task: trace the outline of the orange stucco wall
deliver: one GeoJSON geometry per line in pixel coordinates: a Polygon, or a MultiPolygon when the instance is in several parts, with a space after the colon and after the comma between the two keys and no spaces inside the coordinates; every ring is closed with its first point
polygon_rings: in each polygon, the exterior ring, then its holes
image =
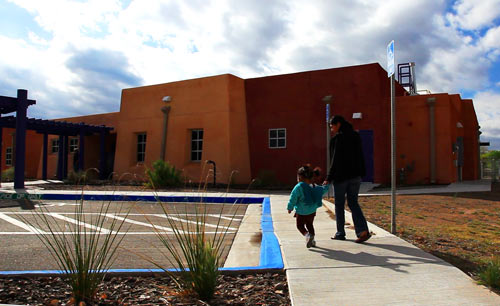
{"type": "Polygon", "coordinates": [[[462,100],[459,95],[438,94],[397,97],[397,169],[406,168],[406,183],[413,184],[429,184],[431,174],[430,165],[430,120],[428,98],[435,97],[435,137],[436,159],[436,184],[445,184],[457,181],[458,177],[456,162],[458,153],[454,151],[453,147],[459,136],[464,137],[464,153],[463,180],[478,179],[478,140],[477,133],[478,129],[477,120],[470,100],[462,100]],[[459,123],[463,126],[459,128],[459,123]]]}
{"type": "MultiPolygon", "coordinates": [[[[331,114],[340,114],[353,123],[355,129],[373,131],[373,180],[377,183],[390,183],[390,84],[385,71],[378,63],[313,71],[243,80],[230,74],[127,89],[122,90],[120,112],[59,119],[68,122],[110,126],[115,128],[106,139],[106,150],[111,158],[107,162],[114,166],[115,178],[126,180],[145,180],[144,170],[160,158],[164,124],[163,107],[171,107],[168,118],[165,159],[183,172],[184,177],[193,182],[212,182],[211,166],[204,162],[211,159],[217,163],[217,183],[247,184],[263,170],[273,170],[281,183],[293,183],[297,167],[306,162],[325,167],[326,159],[326,131],[324,95],[333,95],[331,114]],[[192,129],[204,129],[202,162],[190,161],[192,129]],[[286,149],[270,149],[268,145],[268,132],[270,128],[287,128],[286,149]],[[147,133],[145,162],[137,162],[137,133],[147,133]],[[353,113],[362,113],[362,119],[352,119],[353,113]],[[170,102],[161,101],[164,96],[171,96],[170,102]]],[[[477,179],[479,175],[478,124],[472,101],[461,99],[460,95],[439,94],[408,96],[402,87],[396,84],[397,152],[397,168],[405,169],[405,184],[426,184],[430,182],[430,138],[428,97],[435,97],[436,184],[456,182],[458,178],[454,146],[459,136],[464,138],[463,180],[477,179]]],[[[29,130],[27,138],[27,177],[42,177],[42,135],[29,130]]],[[[99,135],[85,136],[85,168],[99,168],[99,135]]],[[[51,140],[59,136],[49,136],[48,151],[48,179],[56,177],[58,153],[51,153],[51,140]]],[[[12,141],[12,129],[3,129],[2,165],[5,170],[5,149],[12,141]]],[[[68,171],[72,170],[73,154],[68,155],[68,171]]]]}
{"type": "MultiPolygon", "coordinates": [[[[118,126],[117,147],[120,151],[115,158],[115,171],[121,174],[128,173],[142,177],[146,167],[150,167],[154,161],[160,158],[164,117],[161,107],[171,106],[168,119],[165,160],[177,167],[190,180],[197,182],[207,178],[209,168],[204,161],[213,160],[217,165],[217,182],[228,183],[231,173],[237,171],[233,178],[234,183],[247,183],[250,179],[250,169],[244,89],[244,83],[242,79],[227,74],[218,76],[128,89],[123,90],[118,126]],[[202,162],[191,162],[190,157],[191,129],[204,129],[202,162]],[[136,157],[137,133],[147,133],[146,154],[144,163],[138,163],[136,157]],[[166,103],[161,100],[165,96],[170,96],[172,100],[166,103]]],[[[212,181],[211,176],[208,181],[212,181]]]]}
{"type": "MultiPolygon", "coordinates": [[[[25,170],[25,174],[26,178],[32,179],[37,177],[37,171],[38,165],[36,159],[31,157],[38,156],[40,153],[43,139],[42,135],[38,134],[34,131],[28,130],[26,133],[26,151],[25,170]]],[[[14,141],[15,129],[7,128],[2,128],[2,139],[1,166],[2,171],[7,169],[11,167],[6,165],[6,151],[7,147],[12,147],[14,141]]],[[[15,153],[16,152],[12,151],[13,164],[15,157],[15,153]]]]}

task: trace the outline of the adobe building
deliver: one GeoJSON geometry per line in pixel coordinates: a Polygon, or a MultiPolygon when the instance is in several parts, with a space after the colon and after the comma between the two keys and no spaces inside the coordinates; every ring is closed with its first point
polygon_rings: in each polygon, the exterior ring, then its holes
{"type": "MultiPolygon", "coordinates": [[[[182,171],[187,180],[212,182],[208,160],[217,163],[217,183],[248,184],[255,178],[266,176],[279,183],[290,185],[296,181],[296,169],[305,163],[326,168],[327,130],[325,97],[330,96],[331,113],[344,116],[362,136],[367,172],[366,181],[386,184],[390,183],[390,85],[387,73],[378,63],[248,79],[242,79],[229,74],[122,90],[120,112],[60,119],[69,122],[111,126],[115,129],[106,137],[107,173],[116,177],[144,179],[144,170],[158,159],[166,160],[182,171]]],[[[398,182],[406,184],[446,184],[457,181],[479,179],[479,128],[472,101],[463,99],[458,95],[441,94],[411,95],[400,85],[396,83],[397,152],[398,182]]],[[[41,135],[29,132],[27,159],[35,164],[27,167],[27,177],[41,177],[41,135]]],[[[85,169],[99,165],[99,136],[89,136],[84,139],[86,144],[85,169]]],[[[12,151],[11,135],[13,130],[3,128],[2,170],[8,167],[8,147],[12,151]]],[[[49,153],[48,178],[56,176],[57,158],[57,138],[50,138],[54,153],[49,153]]],[[[71,155],[78,145],[78,138],[69,141],[71,155]]]]}

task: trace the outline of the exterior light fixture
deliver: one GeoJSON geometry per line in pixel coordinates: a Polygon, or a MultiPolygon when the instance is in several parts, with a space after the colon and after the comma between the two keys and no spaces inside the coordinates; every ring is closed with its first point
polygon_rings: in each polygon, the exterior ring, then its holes
{"type": "Polygon", "coordinates": [[[171,96],[164,96],[162,99],[163,102],[168,103],[166,102],[171,102],[172,99],[171,96]]]}

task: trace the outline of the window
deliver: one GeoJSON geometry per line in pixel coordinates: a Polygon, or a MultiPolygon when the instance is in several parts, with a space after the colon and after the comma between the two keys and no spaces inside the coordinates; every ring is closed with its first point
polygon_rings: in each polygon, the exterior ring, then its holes
{"type": "Polygon", "coordinates": [[[51,151],[52,153],[56,153],[59,152],[59,139],[53,139],[51,143],[51,151]]]}
{"type": "Polygon", "coordinates": [[[286,148],[286,129],[284,128],[278,128],[274,129],[269,129],[269,148],[286,148]]]}
{"type": "Polygon", "coordinates": [[[137,134],[137,162],[143,162],[145,161],[146,143],[146,133],[139,133],[141,134],[137,134]]]}
{"type": "Polygon", "coordinates": [[[199,129],[195,130],[191,130],[191,161],[201,161],[202,156],[203,138],[203,130],[199,129]]]}
{"type": "Polygon", "coordinates": [[[77,148],[78,150],[79,143],[79,139],[77,138],[71,138],[69,142],[69,149],[70,153],[76,152],[75,151],[77,148]]]}
{"type": "Polygon", "coordinates": [[[6,165],[8,166],[12,166],[12,147],[7,147],[6,150],[6,165]]]}

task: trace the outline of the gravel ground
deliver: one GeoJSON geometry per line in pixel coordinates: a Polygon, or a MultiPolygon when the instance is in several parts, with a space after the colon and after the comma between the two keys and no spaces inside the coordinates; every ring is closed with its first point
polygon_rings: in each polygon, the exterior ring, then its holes
{"type": "MultiPolygon", "coordinates": [[[[124,277],[112,277],[103,282],[98,293],[98,299],[94,305],[291,305],[286,278],[285,274],[272,273],[241,275],[221,275],[215,296],[209,304],[197,299],[195,295],[188,292],[179,291],[172,280],[166,276],[134,277],[130,276],[124,277]]],[[[0,278],[0,303],[31,305],[47,305],[56,306],[71,305],[71,291],[61,277],[36,277],[24,278],[18,277],[16,278],[0,278]]]]}

